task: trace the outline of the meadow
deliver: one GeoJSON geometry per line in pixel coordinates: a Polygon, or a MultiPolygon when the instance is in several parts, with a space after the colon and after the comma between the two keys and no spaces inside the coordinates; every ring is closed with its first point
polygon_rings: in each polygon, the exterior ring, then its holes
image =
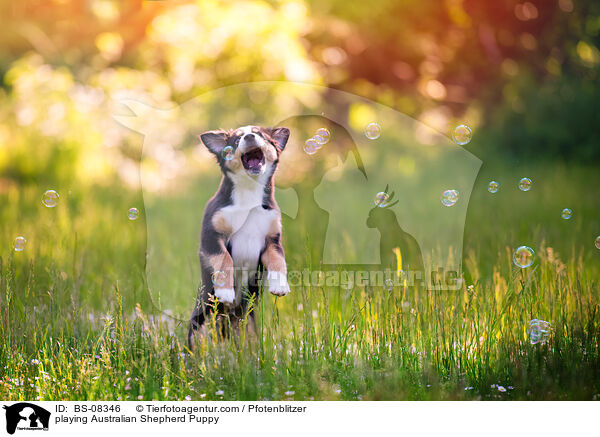
{"type": "MultiPolygon", "coordinates": [[[[599,172],[592,166],[537,162],[528,164],[499,159],[484,162],[469,203],[463,250],[464,283],[459,291],[417,291],[410,287],[376,288],[295,287],[284,299],[266,293],[255,304],[257,314],[256,335],[245,333],[224,339],[211,336],[192,354],[186,347],[187,323],[157,310],[156,298],[148,293],[144,279],[146,228],[141,194],[115,185],[95,186],[73,184],[69,186],[5,185],[0,193],[0,398],[7,400],[286,400],[592,400],[600,396],[600,252],[593,243],[600,230],[599,172]],[[531,344],[526,330],[530,319],[546,320],[553,326],[546,343],[531,344]],[[512,249],[525,244],[536,250],[534,266],[522,270],[512,263],[512,249]],[[61,195],[57,208],[45,208],[40,201],[47,188],[55,188],[61,195]],[[516,185],[523,175],[533,179],[533,189],[522,193],[516,185]],[[22,253],[12,250],[15,236],[24,235],[28,241],[22,253]],[[499,192],[490,195],[486,186],[493,178],[501,183],[499,192]],[[132,205],[141,209],[138,220],[129,220],[127,212],[132,205]],[[564,221],[559,214],[566,206],[573,210],[572,218],[564,221]]],[[[288,260],[304,256],[306,247],[285,245],[288,260]]],[[[180,291],[183,305],[193,306],[196,290],[180,291]]],[[[190,235],[169,235],[174,249],[188,242],[190,235]]],[[[189,192],[168,199],[175,204],[189,203],[189,192]]],[[[216,186],[204,183],[204,195],[210,197],[216,186]]],[[[181,272],[171,271],[174,283],[181,272]]]]}

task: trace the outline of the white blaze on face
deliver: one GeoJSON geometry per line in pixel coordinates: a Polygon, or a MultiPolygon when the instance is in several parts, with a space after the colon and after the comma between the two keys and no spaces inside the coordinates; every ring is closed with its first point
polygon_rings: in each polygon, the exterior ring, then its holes
{"type": "Polygon", "coordinates": [[[241,133],[241,139],[239,145],[239,149],[244,153],[249,150],[257,146],[263,150],[266,146],[266,142],[263,138],[258,132],[258,126],[247,126],[236,129],[236,133],[241,133]],[[248,135],[253,135],[254,142],[250,140],[250,137],[245,137],[248,135]]]}
{"type": "Polygon", "coordinates": [[[270,176],[273,164],[277,157],[277,153],[274,146],[262,137],[261,130],[258,126],[244,126],[235,130],[234,135],[239,138],[235,153],[235,161],[227,166],[236,174],[244,173],[255,179],[260,179],[260,176],[266,174],[270,176]]]}

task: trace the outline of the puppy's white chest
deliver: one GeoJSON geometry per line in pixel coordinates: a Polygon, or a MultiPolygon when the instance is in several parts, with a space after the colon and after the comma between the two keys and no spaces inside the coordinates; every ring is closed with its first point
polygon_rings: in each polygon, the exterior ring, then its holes
{"type": "Polygon", "coordinates": [[[240,212],[240,216],[245,218],[240,226],[233,226],[234,231],[229,240],[231,247],[232,255],[234,266],[249,270],[253,270],[257,268],[260,254],[265,246],[265,240],[273,221],[277,219],[277,210],[265,210],[260,206],[256,206],[245,214],[240,212]]]}

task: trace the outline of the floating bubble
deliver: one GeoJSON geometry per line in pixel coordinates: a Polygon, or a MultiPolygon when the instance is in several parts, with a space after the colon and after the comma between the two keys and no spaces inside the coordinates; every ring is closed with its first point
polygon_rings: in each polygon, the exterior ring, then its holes
{"type": "Polygon", "coordinates": [[[530,267],[534,263],[534,259],[535,253],[533,249],[527,246],[519,246],[513,253],[513,261],[515,265],[521,268],[525,268],[530,267]]]}
{"type": "Polygon", "coordinates": [[[524,177],[526,178],[522,178],[519,182],[519,189],[522,191],[529,191],[531,188],[532,183],[531,179],[524,177]]]}
{"type": "Polygon", "coordinates": [[[373,122],[367,125],[364,132],[366,137],[371,140],[374,140],[379,138],[381,134],[381,128],[377,123],[373,122]]]}
{"type": "Polygon", "coordinates": [[[20,252],[24,250],[26,245],[27,241],[23,236],[20,236],[16,237],[13,243],[13,247],[15,251],[20,252]]]}
{"type": "Polygon", "coordinates": [[[383,208],[387,206],[389,203],[389,199],[390,199],[389,195],[385,192],[380,192],[376,194],[374,202],[376,206],[383,208]]]}
{"type": "Polygon", "coordinates": [[[312,155],[316,153],[321,146],[321,145],[317,143],[314,139],[315,138],[311,138],[306,141],[303,148],[305,152],[309,155],[312,155]]]}
{"type": "Polygon", "coordinates": [[[311,138],[318,144],[319,148],[323,145],[327,143],[327,139],[326,141],[322,136],[318,135],[316,135],[311,138]]]}
{"type": "Polygon", "coordinates": [[[498,191],[499,187],[499,183],[495,181],[491,181],[488,185],[488,191],[493,194],[494,194],[498,191]]]}
{"type": "Polygon", "coordinates": [[[319,128],[318,130],[317,128],[316,135],[314,136],[319,136],[323,138],[324,142],[321,144],[326,144],[330,139],[331,135],[329,130],[326,128],[319,128]]]}
{"type": "Polygon", "coordinates": [[[218,271],[214,271],[211,278],[214,285],[218,287],[224,287],[226,283],[226,274],[224,271],[216,270],[218,271]]]}
{"type": "Polygon", "coordinates": [[[234,157],[234,150],[232,146],[228,146],[224,147],[221,153],[222,156],[224,160],[229,161],[233,159],[234,157]]]}
{"type": "Polygon", "coordinates": [[[595,245],[597,249],[600,249],[600,236],[597,236],[595,240],[595,245]]]}
{"type": "Polygon", "coordinates": [[[565,220],[567,220],[571,218],[572,214],[572,210],[568,208],[564,208],[561,213],[561,217],[565,220]]]}
{"type": "Polygon", "coordinates": [[[532,344],[544,343],[548,338],[551,331],[551,324],[545,321],[536,319],[532,319],[529,323],[527,331],[531,345],[532,344]]]}
{"type": "Polygon", "coordinates": [[[449,190],[444,191],[441,197],[441,201],[443,205],[449,207],[454,205],[457,201],[459,196],[459,192],[457,190],[451,189],[449,190]]]}
{"type": "Polygon", "coordinates": [[[56,207],[58,203],[59,196],[57,192],[54,190],[46,190],[43,196],[42,202],[46,207],[51,208],[56,207]]]}
{"type": "Polygon", "coordinates": [[[466,145],[471,141],[472,137],[472,132],[470,128],[466,125],[459,125],[453,130],[452,137],[455,143],[459,145],[466,145]]]}
{"type": "Polygon", "coordinates": [[[138,217],[139,212],[137,208],[133,207],[128,210],[128,216],[129,220],[136,220],[138,217]]]}
{"type": "Polygon", "coordinates": [[[385,285],[388,291],[391,291],[393,288],[393,283],[392,279],[386,279],[385,281],[385,285]]]}

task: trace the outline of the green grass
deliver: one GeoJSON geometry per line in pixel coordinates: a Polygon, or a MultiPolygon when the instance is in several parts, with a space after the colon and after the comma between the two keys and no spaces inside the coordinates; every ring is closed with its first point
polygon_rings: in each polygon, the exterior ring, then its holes
{"type": "MultiPolygon", "coordinates": [[[[129,206],[143,207],[140,193],[128,193],[119,188],[53,187],[62,194],[59,206],[51,210],[40,205],[41,194],[47,187],[12,188],[0,195],[0,399],[80,400],[147,399],[167,400],[200,399],[250,400],[309,399],[367,400],[540,399],[595,399],[600,393],[600,251],[594,247],[594,239],[600,232],[598,169],[540,164],[530,168],[510,166],[483,167],[471,199],[465,232],[464,261],[465,287],[457,291],[416,291],[409,288],[355,288],[351,291],[332,288],[295,288],[289,296],[277,299],[267,293],[257,304],[257,333],[227,339],[207,338],[193,355],[184,347],[187,324],[156,311],[161,299],[145,291],[144,274],[146,231],[144,217],[132,222],[126,218],[129,206]],[[548,320],[554,326],[547,344],[530,345],[525,329],[532,318],[548,320]],[[510,260],[511,249],[524,243],[536,249],[537,260],[532,269],[518,270],[510,260]],[[532,192],[522,193],[515,186],[525,174],[534,180],[532,192]],[[22,234],[29,240],[24,252],[12,251],[12,240],[22,234]],[[496,196],[487,192],[487,182],[493,178],[502,184],[496,196]],[[573,208],[573,219],[564,222],[559,215],[563,207],[573,208]],[[494,384],[507,388],[500,392],[494,384]]],[[[177,278],[194,266],[181,265],[181,270],[168,272],[181,305],[193,305],[195,290],[178,290],[177,278]]],[[[189,235],[164,235],[174,249],[197,246],[189,235]]],[[[305,256],[305,247],[285,247],[289,260],[305,256]]],[[[184,193],[167,199],[171,205],[186,205],[191,195],[184,193]]],[[[205,191],[195,196],[207,197],[215,187],[207,183],[205,191]]]]}

